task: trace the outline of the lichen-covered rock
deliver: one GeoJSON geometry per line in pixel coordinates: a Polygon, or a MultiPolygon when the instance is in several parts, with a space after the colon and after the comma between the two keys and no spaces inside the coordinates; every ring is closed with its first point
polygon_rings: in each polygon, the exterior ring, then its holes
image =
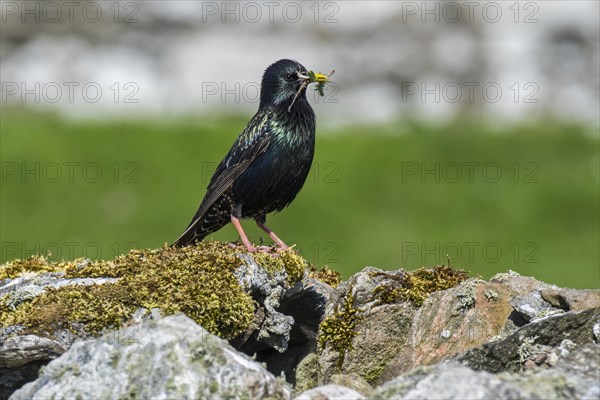
{"type": "Polygon", "coordinates": [[[580,290],[560,288],[552,286],[552,287],[541,289],[540,294],[542,298],[556,308],[560,308],[566,311],[579,311],[597,307],[600,307],[600,290],[580,290]]]}
{"type": "Polygon", "coordinates": [[[293,400],[361,400],[366,398],[362,394],[352,389],[346,387],[333,384],[326,385],[317,387],[300,394],[293,400]]]}
{"type": "Polygon", "coordinates": [[[46,360],[55,358],[65,352],[66,348],[61,345],[57,340],[30,334],[26,335],[11,336],[4,338],[0,341],[0,368],[12,368],[21,366],[33,361],[46,360]]]}
{"type": "Polygon", "coordinates": [[[288,272],[284,269],[269,271],[258,265],[252,256],[245,254],[239,256],[245,262],[234,270],[234,275],[238,280],[244,291],[260,302],[264,311],[262,320],[256,327],[257,336],[256,340],[264,343],[280,352],[284,352],[287,348],[291,330],[294,324],[294,318],[278,311],[282,297],[290,292],[296,292],[302,290],[303,284],[299,281],[293,282],[292,286],[287,285],[288,272]]]}
{"type": "MultiPolygon", "coordinates": [[[[277,372],[291,373],[302,357],[316,348],[316,334],[331,287],[308,277],[309,273],[335,281],[336,274],[331,270],[316,271],[307,261],[291,250],[274,254],[249,254],[222,242],[204,242],[183,248],[164,247],[159,249],[136,250],[110,261],[77,260],[52,263],[41,257],[32,257],[26,260],[16,260],[0,265],[0,368],[15,368],[36,361],[47,361],[61,355],[75,340],[93,338],[115,329],[138,324],[155,314],[166,315],[183,312],[210,332],[230,341],[237,348],[250,355],[257,354],[260,361],[268,362],[273,353],[284,352],[290,344],[295,348],[278,359],[277,372]],[[294,313],[298,313],[298,324],[294,313]]],[[[0,375],[0,388],[4,385],[7,392],[15,389],[13,382],[22,382],[22,378],[6,380],[0,375]]],[[[34,372],[27,368],[21,377],[30,377],[34,372]]]]}
{"type": "Polygon", "coordinates": [[[319,356],[315,353],[310,353],[303,358],[297,365],[295,373],[295,381],[294,388],[297,393],[303,392],[318,386],[319,356]]]}
{"type": "Polygon", "coordinates": [[[593,330],[595,325],[600,323],[600,308],[593,308],[585,311],[574,311],[552,316],[533,322],[522,327],[507,336],[491,341],[457,356],[457,360],[475,370],[483,370],[494,373],[506,371],[518,371],[525,367],[528,360],[535,361],[540,364],[555,364],[556,360],[551,359],[563,355],[573,348],[596,341],[593,330]]]}
{"type": "Polygon", "coordinates": [[[506,288],[499,284],[486,282],[478,279],[471,279],[449,289],[431,294],[415,314],[409,325],[409,332],[404,345],[395,354],[393,361],[389,362],[381,376],[383,382],[421,365],[428,365],[450,357],[456,354],[485,343],[495,336],[501,333],[513,309],[509,303],[510,295],[506,288]]]}
{"type": "Polygon", "coordinates": [[[183,314],[145,322],[139,327],[125,329],[117,334],[108,334],[96,341],[77,342],[63,355],[46,366],[38,379],[14,393],[11,399],[86,398],[179,398],[217,399],[230,398],[264,399],[269,398],[287,399],[291,397],[291,390],[261,366],[249,358],[239,353],[222,340],[208,332],[183,314]]]}
{"type": "Polygon", "coordinates": [[[336,385],[343,386],[354,390],[366,396],[367,396],[373,392],[373,387],[361,376],[355,373],[346,374],[336,374],[331,377],[331,382],[336,385]]]}
{"type": "Polygon", "coordinates": [[[535,291],[521,296],[517,296],[511,300],[511,305],[513,306],[515,313],[528,322],[551,315],[564,312],[564,310],[555,307],[544,299],[539,291],[535,291]]]}
{"type": "Polygon", "coordinates": [[[587,317],[571,315],[570,309],[583,310],[598,303],[600,290],[579,291],[559,288],[513,272],[498,274],[488,282],[475,278],[468,279],[465,273],[445,267],[438,267],[410,272],[400,271],[386,272],[367,267],[337,288],[339,299],[329,305],[320,329],[319,384],[331,383],[332,375],[356,373],[373,385],[378,385],[422,365],[428,365],[450,359],[471,349],[490,349],[489,353],[500,352],[502,360],[485,359],[480,362],[493,369],[496,364],[518,360],[517,349],[523,338],[507,350],[497,350],[497,342],[517,330],[531,332],[530,337],[540,336],[536,342],[540,346],[537,350],[538,357],[528,363],[556,363],[555,348],[565,339],[573,336],[576,345],[592,341],[592,319],[585,324],[585,329],[580,326],[587,317]],[[554,331],[559,341],[542,340],[554,331]],[[563,314],[565,318],[549,318],[563,314]]]}
{"type": "Polygon", "coordinates": [[[475,371],[456,362],[441,363],[434,366],[420,367],[387,383],[376,389],[370,399],[374,400],[427,399],[437,398],[452,399],[505,399],[526,398],[549,399],[596,399],[600,393],[600,381],[597,374],[600,369],[600,345],[589,343],[580,347],[558,362],[555,368],[541,369],[527,373],[505,373],[493,374],[483,371],[475,371]]]}
{"type": "Polygon", "coordinates": [[[371,384],[377,383],[386,367],[404,347],[409,339],[415,313],[431,293],[454,286],[467,278],[466,273],[443,266],[430,269],[423,269],[412,272],[400,270],[386,272],[369,266],[337,287],[338,300],[329,304],[319,333],[320,354],[320,384],[330,383],[332,375],[356,373],[371,384]]]}
{"type": "Polygon", "coordinates": [[[486,397],[497,392],[506,397],[552,396],[566,389],[568,396],[595,396],[599,391],[595,385],[585,392],[571,386],[586,383],[592,367],[577,367],[572,360],[587,361],[598,349],[589,345],[600,341],[600,290],[566,290],[508,271],[485,281],[446,266],[406,271],[385,271],[368,267],[334,288],[319,279],[338,285],[338,274],[326,268],[318,272],[295,252],[247,254],[224,243],[208,242],[180,249],[135,250],[112,261],[81,261],[50,263],[40,257],[0,265],[0,398],[36,377],[39,368],[50,359],[60,357],[48,366],[34,385],[27,386],[18,395],[24,398],[31,395],[65,397],[96,396],[233,398],[271,396],[289,399],[292,389],[281,385],[284,379],[306,398],[398,398],[402,396],[429,397],[449,381],[463,381],[448,392],[448,396],[486,397]],[[103,374],[123,384],[94,393],[94,374],[103,374]],[[183,312],[196,323],[178,320],[167,316],[183,312]],[[243,356],[209,333],[215,334],[252,359],[243,356]],[[149,375],[153,381],[152,388],[141,383],[149,375]],[[478,380],[473,393],[464,389],[478,380]],[[148,338],[137,341],[140,328],[148,338]],[[224,378],[207,379],[214,373],[224,378]]]}

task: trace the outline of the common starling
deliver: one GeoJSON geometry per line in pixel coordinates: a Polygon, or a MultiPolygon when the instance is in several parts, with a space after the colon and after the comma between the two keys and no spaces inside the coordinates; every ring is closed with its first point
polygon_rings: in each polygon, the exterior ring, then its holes
{"type": "Polygon", "coordinates": [[[206,193],[198,209],[187,228],[173,245],[184,246],[201,240],[230,222],[234,224],[243,243],[250,253],[257,250],[250,242],[240,223],[240,219],[254,219],[257,225],[268,234],[281,250],[289,248],[276,234],[265,225],[267,214],[283,209],[291,203],[301,189],[308,175],[313,159],[315,140],[315,114],[306,97],[306,89],[309,83],[314,82],[321,84],[328,81],[328,76],[310,72],[298,62],[284,58],[269,66],[265,71],[262,79],[259,109],[238,137],[227,154],[218,166],[208,185],[206,193]]]}

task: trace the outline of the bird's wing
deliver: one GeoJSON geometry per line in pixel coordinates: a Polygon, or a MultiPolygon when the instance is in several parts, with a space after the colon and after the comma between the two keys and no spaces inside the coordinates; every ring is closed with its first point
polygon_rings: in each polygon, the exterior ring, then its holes
{"type": "Polygon", "coordinates": [[[201,220],[204,215],[224,193],[248,167],[255,159],[265,152],[269,145],[270,139],[269,115],[265,114],[261,115],[257,114],[237,138],[229,152],[221,162],[217,168],[207,188],[207,192],[198,210],[186,230],[176,242],[194,230],[197,223],[201,220]]]}

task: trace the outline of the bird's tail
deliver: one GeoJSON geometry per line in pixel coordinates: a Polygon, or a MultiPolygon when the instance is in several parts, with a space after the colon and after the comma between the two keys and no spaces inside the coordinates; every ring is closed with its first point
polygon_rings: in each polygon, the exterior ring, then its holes
{"type": "Polygon", "coordinates": [[[190,245],[194,243],[202,240],[208,233],[204,235],[197,234],[194,226],[197,219],[191,223],[185,231],[180,236],[180,237],[173,242],[171,246],[176,247],[181,247],[190,245]]]}
{"type": "Polygon", "coordinates": [[[228,223],[229,219],[218,213],[211,213],[209,209],[209,212],[199,215],[194,216],[194,217],[186,229],[172,245],[172,246],[179,247],[190,245],[203,240],[206,236],[220,229],[228,223]]]}

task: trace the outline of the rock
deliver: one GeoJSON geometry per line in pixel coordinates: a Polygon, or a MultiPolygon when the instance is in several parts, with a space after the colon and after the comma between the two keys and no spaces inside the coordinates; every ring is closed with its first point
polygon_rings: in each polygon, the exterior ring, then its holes
{"type": "Polygon", "coordinates": [[[34,380],[38,377],[39,370],[48,363],[47,359],[42,361],[33,361],[21,366],[9,368],[0,367],[0,399],[8,399],[10,395],[25,384],[34,380]]]}
{"type": "Polygon", "coordinates": [[[366,397],[356,391],[339,385],[329,384],[312,389],[305,392],[296,397],[295,400],[359,400],[364,399],[366,397]]]}
{"type": "Polygon", "coordinates": [[[253,257],[247,254],[240,254],[239,257],[245,262],[234,271],[234,275],[238,280],[243,289],[253,297],[258,302],[264,312],[264,317],[261,322],[256,328],[256,341],[264,343],[269,347],[275,349],[280,352],[284,352],[287,348],[291,330],[294,323],[294,318],[277,311],[279,307],[281,298],[290,290],[294,291],[298,291],[302,288],[302,284],[295,285],[291,289],[287,287],[286,281],[288,277],[286,271],[282,270],[272,273],[268,273],[264,268],[257,264],[253,257]]]}
{"type": "MultiPolygon", "coordinates": [[[[329,383],[333,375],[356,373],[370,384],[378,384],[401,373],[395,370],[388,376],[382,376],[391,363],[397,363],[407,370],[418,364],[421,360],[407,362],[407,359],[418,358],[432,353],[431,362],[435,361],[437,353],[446,354],[448,345],[442,345],[441,349],[434,351],[441,341],[452,343],[462,336],[461,332],[472,318],[464,315],[465,310],[474,307],[477,292],[482,298],[484,289],[475,292],[476,281],[469,281],[447,293],[446,298],[437,302],[425,301],[431,293],[456,286],[468,277],[464,272],[442,266],[430,269],[424,268],[413,272],[397,271],[384,271],[369,267],[356,274],[337,288],[339,299],[328,306],[324,319],[321,334],[325,343],[320,354],[320,384],[329,383]],[[435,335],[434,345],[427,349],[414,351],[420,336],[435,335]],[[447,330],[452,325],[444,322],[451,318],[455,321],[452,333],[447,330]],[[446,340],[441,333],[457,335],[455,339],[446,340]],[[444,311],[444,315],[439,315],[440,310],[444,311]]],[[[499,325],[503,327],[508,310],[502,315],[497,306],[489,311],[502,321],[499,325]]],[[[489,332],[489,338],[498,332],[492,326],[482,324],[489,332]]],[[[481,338],[482,344],[486,338],[481,338]]]]}
{"type": "Polygon", "coordinates": [[[507,373],[493,374],[483,371],[475,371],[465,366],[453,361],[426,367],[420,367],[377,388],[370,399],[387,400],[408,398],[413,399],[429,399],[442,397],[446,399],[503,399],[526,398],[555,399],[589,399],[596,398],[600,392],[600,382],[597,377],[600,366],[600,345],[589,343],[573,351],[570,355],[559,361],[555,368],[535,370],[527,373],[507,373]]]}
{"type": "Polygon", "coordinates": [[[517,314],[527,322],[550,315],[563,312],[563,310],[554,307],[541,296],[540,292],[533,292],[521,296],[517,296],[510,302],[517,314]]]}
{"type": "Polygon", "coordinates": [[[355,373],[351,373],[346,375],[340,374],[336,374],[331,377],[331,382],[336,385],[343,386],[354,390],[366,396],[367,396],[373,391],[373,387],[362,377],[355,373]]]}
{"type": "MultiPolygon", "coordinates": [[[[233,346],[250,355],[255,355],[257,360],[266,364],[268,370],[277,376],[283,374],[288,382],[295,385],[297,381],[296,376],[297,367],[302,360],[310,354],[316,352],[316,339],[319,327],[326,305],[335,295],[335,291],[328,285],[311,278],[302,281],[303,285],[298,289],[286,291],[279,301],[278,310],[283,314],[293,316],[294,322],[288,335],[287,350],[283,353],[275,349],[266,346],[259,341],[257,336],[252,336],[241,346],[233,346]]],[[[307,388],[315,387],[316,383],[307,388]]]]}
{"type": "Polygon", "coordinates": [[[356,373],[370,383],[376,381],[386,365],[406,342],[411,323],[416,307],[407,302],[396,304],[386,304],[381,301],[377,288],[391,288],[396,286],[403,280],[405,272],[401,270],[387,272],[371,267],[367,267],[336,288],[338,295],[337,299],[329,303],[325,315],[325,328],[321,332],[324,342],[319,355],[319,382],[323,384],[330,383],[332,375],[356,373]]]}
{"type": "MultiPolygon", "coordinates": [[[[0,398],[6,398],[17,389],[36,378],[40,368],[49,361],[63,354],[72,343],[79,338],[88,337],[83,333],[76,335],[69,331],[60,329],[56,331],[52,337],[47,337],[37,334],[23,333],[24,329],[21,325],[5,326],[0,332],[0,398]]],[[[26,273],[19,277],[12,279],[4,279],[0,281],[0,301],[7,309],[12,310],[44,293],[49,289],[55,289],[73,286],[82,286],[99,285],[116,281],[111,278],[65,278],[64,272],[48,272],[40,274],[26,273]]]]}
{"type": "Polygon", "coordinates": [[[310,353],[301,360],[297,365],[295,373],[295,382],[294,387],[296,392],[303,392],[318,386],[318,366],[319,358],[316,353],[310,353]]]}
{"type": "MultiPolygon", "coordinates": [[[[335,293],[328,285],[308,277],[308,263],[292,251],[276,254],[246,254],[219,242],[204,242],[198,245],[181,249],[169,248],[136,250],[110,261],[79,261],[51,263],[41,257],[13,261],[0,267],[0,295],[0,368],[14,368],[36,361],[48,361],[60,355],[78,339],[88,339],[118,328],[137,325],[149,318],[172,314],[176,311],[184,312],[211,332],[220,334],[236,348],[266,364],[277,375],[283,374],[293,384],[297,363],[316,348],[316,336],[326,303],[335,293]],[[95,291],[76,289],[83,285],[93,287],[95,291]]],[[[0,385],[15,387],[4,378],[0,376],[0,385]]],[[[21,377],[33,375],[28,369],[21,377]]]]}
{"type": "Polygon", "coordinates": [[[36,381],[29,383],[12,395],[11,399],[80,398],[204,398],[208,399],[235,398],[264,399],[272,397],[286,399],[291,398],[291,390],[253,360],[237,352],[224,341],[211,334],[185,315],[176,315],[153,321],[147,321],[134,331],[129,328],[119,332],[117,338],[130,338],[126,340],[115,340],[115,335],[108,334],[96,341],[77,342],[61,357],[49,363],[36,381]]]}
{"type": "Polygon", "coordinates": [[[24,365],[33,361],[46,360],[53,359],[64,353],[65,349],[57,340],[55,340],[30,334],[17,336],[7,337],[0,342],[0,368],[12,368],[24,365]]]}
{"type": "Polygon", "coordinates": [[[554,287],[541,289],[541,297],[553,306],[553,307],[560,308],[566,311],[579,311],[597,307],[600,307],[600,291],[596,290],[583,290],[565,289],[554,287]]]}
{"type": "Polygon", "coordinates": [[[594,336],[593,329],[594,325],[600,322],[600,308],[594,308],[589,310],[577,312],[573,311],[545,318],[526,325],[509,335],[501,339],[489,342],[465,352],[455,358],[460,362],[476,370],[483,370],[494,373],[506,371],[518,371],[530,356],[545,352],[549,353],[552,348],[560,347],[560,354],[572,347],[594,342],[594,336]]]}
{"type": "Polygon", "coordinates": [[[531,358],[530,366],[550,366],[557,363],[556,347],[565,339],[571,338],[576,345],[592,341],[592,319],[593,312],[580,316],[569,315],[555,320],[570,307],[584,308],[595,303],[599,290],[580,291],[564,290],[511,271],[494,276],[489,282],[478,279],[466,279],[446,267],[437,267],[410,272],[398,271],[386,272],[372,268],[366,268],[337,287],[338,299],[331,302],[327,308],[321,335],[328,339],[319,353],[319,384],[331,383],[334,375],[356,373],[372,385],[378,385],[420,366],[429,365],[453,358],[474,348],[473,357],[482,349],[491,349],[485,354],[499,352],[504,357],[498,362],[492,359],[481,360],[482,367],[473,359],[473,368],[496,372],[496,365],[510,362],[517,371],[531,358]],[[517,330],[525,335],[505,350],[496,350],[499,342],[517,330]],[[442,282],[448,280],[446,287],[434,286],[422,293],[412,291],[410,283],[442,282]],[[558,292],[565,299],[560,307],[544,298],[558,292]],[[531,349],[521,346],[521,357],[517,352],[524,339],[537,337],[531,349]],[[553,334],[556,341],[543,339],[553,334]]]}
{"type": "Polygon", "coordinates": [[[432,294],[417,312],[410,324],[410,330],[405,344],[386,367],[381,376],[382,381],[388,380],[418,366],[431,364],[440,361],[465,350],[485,343],[504,329],[507,320],[512,311],[509,301],[510,297],[507,290],[502,285],[478,280],[468,280],[453,288],[432,294]]]}
{"type": "Polygon", "coordinates": [[[0,267],[0,324],[0,397],[5,398],[23,385],[13,398],[139,397],[144,398],[290,398],[293,390],[282,382],[286,379],[300,398],[425,398],[442,394],[452,397],[594,397],[600,392],[597,386],[587,384],[599,362],[597,358],[600,323],[599,291],[563,289],[508,271],[486,282],[445,266],[407,271],[383,271],[369,266],[333,289],[307,268],[307,262],[293,252],[246,254],[223,243],[205,242],[181,249],[135,250],[112,261],[48,263],[45,259],[18,260],[0,267]]]}

